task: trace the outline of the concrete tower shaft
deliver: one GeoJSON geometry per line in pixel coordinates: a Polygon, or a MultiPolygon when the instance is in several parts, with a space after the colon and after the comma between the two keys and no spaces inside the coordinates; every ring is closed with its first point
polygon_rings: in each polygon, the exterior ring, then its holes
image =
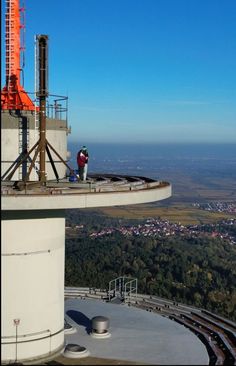
{"type": "Polygon", "coordinates": [[[15,361],[28,362],[40,360],[53,357],[64,348],[64,308],[65,234],[65,209],[72,208],[88,208],[134,204],[157,201],[171,197],[171,185],[166,182],[160,182],[142,178],[124,177],[105,176],[102,183],[102,176],[92,178],[90,183],[70,183],[66,181],[60,184],[51,182],[48,187],[39,187],[32,190],[21,191],[15,190],[11,182],[5,182],[2,187],[2,305],[1,309],[2,329],[2,361],[7,364],[15,361]]]}
{"type": "Polygon", "coordinates": [[[62,349],[64,345],[64,304],[63,300],[64,294],[65,226],[64,211],[54,210],[49,212],[35,210],[37,211],[15,211],[3,216],[2,222],[2,336],[1,357],[6,364],[19,360],[32,360],[53,354],[62,349]]]}
{"type": "MultiPolygon", "coordinates": [[[[37,96],[42,98],[43,106],[37,109],[20,84],[20,30],[21,26],[19,0],[7,0],[6,28],[7,46],[7,66],[6,84],[2,92],[2,147],[2,194],[2,305],[1,309],[2,329],[2,362],[8,364],[16,362],[30,363],[53,357],[64,348],[64,289],[65,247],[65,210],[69,208],[82,208],[136,204],[162,200],[171,196],[171,184],[143,177],[115,176],[93,177],[87,182],[70,183],[66,177],[65,164],[61,164],[62,158],[65,162],[67,155],[67,120],[55,119],[45,115],[46,110],[45,101],[47,94],[47,88],[45,83],[44,64],[41,64],[42,87],[37,96]],[[53,180],[53,172],[50,158],[38,167],[34,163],[38,163],[36,146],[42,150],[48,147],[52,150],[51,157],[55,166],[59,168],[57,181],[53,180]],[[38,180],[38,173],[44,184],[37,184],[30,182],[31,167],[34,174],[32,181],[38,180]],[[32,151],[36,152],[33,157],[28,156],[32,151]],[[43,122],[38,118],[44,114],[43,122]],[[47,129],[47,140],[45,135],[47,129]]],[[[44,60],[46,48],[42,45],[40,57],[44,60]]],[[[58,107],[57,100],[61,103],[64,98],[53,100],[58,107]]]]}

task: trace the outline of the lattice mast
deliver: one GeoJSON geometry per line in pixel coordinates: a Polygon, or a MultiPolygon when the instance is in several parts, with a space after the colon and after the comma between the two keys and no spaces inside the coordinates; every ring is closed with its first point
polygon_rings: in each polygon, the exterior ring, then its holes
{"type": "Polygon", "coordinates": [[[21,56],[24,51],[24,45],[21,38],[21,30],[25,28],[24,19],[21,23],[21,16],[25,11],[24,7],[20,8],[20,0],[6,0],[5,30],[6,60],[6,83],[1,92],[1,108],[5,110],[17,109],[18,110],[28,110],[35,111],[35,106],[21,84],[20,80],[21,70],[21,56]]]}

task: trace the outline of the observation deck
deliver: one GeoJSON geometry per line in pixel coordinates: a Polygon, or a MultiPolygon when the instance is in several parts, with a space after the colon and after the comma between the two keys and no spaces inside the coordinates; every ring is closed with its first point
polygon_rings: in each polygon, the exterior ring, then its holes
{"type": "Polygon", "coordinates": [[[70,182],[66,179],[63,179],[58,182],[54,181],[47,181],[45,185],[41,185],[37,182],[22,183],[24,182],[3,181],[1,189],[2,191],[2,210],[53,210],[75,208],[85,208],[111,206],[146,203],[157,201],[171,197],[171,183],[160,181],[144,177],[122,175],[100,174],[90,174],[86,182],[70,182]]]}
{"type": "Polygon", "coordinates": [[[76,181],[70,183],[69,179],[49,180],[45,182],[33,181],[24,182],[23,180],[2,181],[2,265],[3,269],[2,284],[4,301],[2,309],[2,328],[4,336],[2,342],[2,359],[7,363],[16,358],[15,351],[17,346],[17,360],[32,362],[47,357],[51,358],[64,349],[64,281],[65,243],[65,209],[74,208],[93,208],[98,207],[137,204],[157,201],[171,197],[171,187],[169,183],[142,177],[123,175],[91,174],[86,182],[76,181]],[[13,292],[17,302],[12,301],[13,292]],[[13,341],[15,335],[17,330],[17,340],[13,341]]]}

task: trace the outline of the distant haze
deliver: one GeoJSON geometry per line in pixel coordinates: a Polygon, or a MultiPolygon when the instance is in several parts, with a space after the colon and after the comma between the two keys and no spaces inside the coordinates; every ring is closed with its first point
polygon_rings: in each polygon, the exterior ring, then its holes
{"type": "Polygon", "coordinates": [[[189,172],[196,169],[196,174],[200,174],[208,169],[210,175],[212,171],[217,172],[221,174],[223,169],[225,173],[231,177],[236,176],[236,144],[173,144],[105,144],[92,143],[87,145],[85,141],[81,141],[81,144],[69,143],[68,148],[71,152],[70,164],[76,169],[76,155],[81,146],[85,144],[88,149],[90,157],[89,162],[89,170],[109,173],[118,171],[123,174],[135,174],[142,175],[143,170],[148,176],[159,175],[161,171],[172,172],[177,170],[189,172]]]}
{"type": "MultiPolygon", "coordinates": [[[[215,200],[228,201],[236,201],[236,144],[175,144],[107,144],[87,144],[84,140],[81,145],[85,143],[87,145],[90,157],[88,168],[88,175],[92,173],[107,174],[117,174],[143,176],[152,178],[163,181],[167,181],[172,184],[173,192],[171,199],[166,201],[167,205],[169,201],[188,202],[195,202],[215,200]]],[[[67,147],[71,152],[71,158],[68,165],[77,170],[76,157],[77,152],[81,144],[71,144],[67,147]]]]}

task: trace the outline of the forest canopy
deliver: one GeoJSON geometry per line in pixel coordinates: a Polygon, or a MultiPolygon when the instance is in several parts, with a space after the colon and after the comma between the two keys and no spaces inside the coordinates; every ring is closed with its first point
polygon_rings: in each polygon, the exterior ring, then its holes
{"type": "Polygon", "coordinates": [[[81,286],[101,288],[108,288],[109,281],[120,276],[130,276],[138,279],[138,292],[159,296],[203,308],[236,321],[236,247],[219,238],[202,237],[194,238],[175,236],[163,238],[139,236],[128,237],[119,232],[113,232],[109,235],[92,238],[88,236],[96,226],[97,230],[108,225],[121,225],[120,220],[114,219],[103,217],[97,218],[97,214],[79,217],[79,212],[77,218],[67,215],[67,224],[72,225],[73,220],[82,225],[78,233],[66,236],[66,255],[65,282],[66,286],[81,286]]]}

